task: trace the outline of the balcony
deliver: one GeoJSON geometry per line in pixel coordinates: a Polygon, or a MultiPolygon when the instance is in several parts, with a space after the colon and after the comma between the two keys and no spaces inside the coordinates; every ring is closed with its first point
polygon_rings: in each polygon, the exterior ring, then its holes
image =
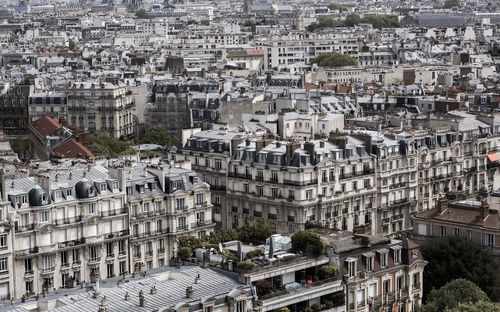
{"type": "Polygon", "coordinates": [[[140,259],[142,257],[142,253],[140,252],[135,252],[134,255],[135,260],[136,259],[140,259]]]}
{"type": "Polygon", "coordinates": [[[150,257],[153,256],[153,250],[147,250],[145,254],[146,254],[146,257],[150,257]]]}
{"type": "Polygon", "coordinates": [[[384,218],[382,218],[382,223],[385,224],[389,223],[390,222],[390,218],[388,217],[384,218]]]}
{"type": "Polygon", "coordinates": [[[53,274],[55,270],[55,266],[50,266],[52,267],[48,267],[42,268],[42,274],[53,274]]]}
{"type": "Polygon", "coordinates": [[[404,182],[401,182],[397,183],[391,184],[389,188],[392,189],[401,188],[406,186],[406,183],[404,182]]]}
{"type": "MultiPolygon", "coordinates": [[[[301,285],[294,289],[289,291],[285,290],[273,292],[267,295],[259,297],[258,300],[259,307],[261,307],[262,311],[271,311],[284,306],[291,305],[304,301],[307,298],[319,298],[323,296],[332,294],[334,292],[344,291],[340,279],[326,279],[309,284],[301,285]]],[[[342,306],[328,311],[345,311],[344,307],[342,306]]]]}
{"type": "Polygon", "coordinates": [[[160,254],[166,253],[165,252],[165,248],[163,247],[161,247],[157,249],[157,253],[160,254]]]}
{"type": "Polygon", "coordinates": [[[317,179],[313,179],[308,181],[300,181],[284,179],[283,182],[283,184],[291,186],[301,186],[316,185],[318,184],[318,180],[317,179]]]}
{"type": "Polygon", "coordinates": [[[101,261],[101,257],[99,255],[98,257],[94,257],[89,259],[89,265],[94,264],[96,264],[101,261]]]}
{"type": "Polygon", "coordinates": [[[35,254],[39,253],[39,249],[38,247],[34,247],[34,248],[25,249],[23,250],[19,250],[15,251],[15,257],[23,257],[28,255],[35,254]]]}
{"type": "Polygon", "coordinates": [[[79,222],[83,219],[82,218],[81,216],[74,216],[76,217],[71,217],[67,218],[57,219],[56,222],[57,225],[69,224],[79,222]]]}
{"type": "Polygon", "coordinates": [[[17,223],[15,227],[15,232],[20,232],[33,230],[35,229],[35,225],[33,222],[32,224],[28,224],[20,225],[18,227],[17,223]]]}

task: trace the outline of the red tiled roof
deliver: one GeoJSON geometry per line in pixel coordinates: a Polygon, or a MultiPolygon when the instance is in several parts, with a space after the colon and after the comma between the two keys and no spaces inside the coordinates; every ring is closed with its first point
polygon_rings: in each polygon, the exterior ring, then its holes
{"type": "Polygon", "coordinates": [[[62,125],[58,122],[46,116],[44,116],[32,122],[31,124],[42,137],[45,137],[53,133],[62,127],[62,125]]]}
{"type": "Polygon", "coordinates": [[[486,227],[491,230],[500,230],[500,216],[497,210],[489,209],[489,216],[483,220],[480,216],[481,214],[480,210],[467,207],[452,207],[448,206],[441,215],[436,207],[416,214],[415,217],[418,218],[430,219],[438,222],[455,223],[467,224],[471,226],[486,227]]]}
{"type": "Polygon", "coordinates": [[[63,157],[70,158],[86,158],[87,156],[91,158],[95,158],[91,151],[84,146],[78,142],[71,138],[54,149],[54,152],[63,156],[63,157]]]}
{"type": "Polygon", "coordinates": [[[318,85],[316,85],[312,83],[305,82],[305,89],[318,89],[318,85]]]}

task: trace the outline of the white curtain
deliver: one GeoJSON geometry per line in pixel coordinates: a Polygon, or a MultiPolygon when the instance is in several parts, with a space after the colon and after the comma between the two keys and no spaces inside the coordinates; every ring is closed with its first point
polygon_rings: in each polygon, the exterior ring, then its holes
{"type": "Polygon", "coordinates": [[[116,198],[115,201],[115,207],[113,207],[117,210],[122,209],[122,198],[116,198]]]}
{"type": "Polygon", "coordinates": [[[65,242],[67,241],[66,230],[59,230],[59,242],[65,242]]]}
{"type": "Polygon", "coordinates": [[[57,211],[57,219],[59,220],[64,219],[64,209],[66,208],[58,208],[57,211]]]}
{"type": "Polygon", "coordinates": [[[108,212],[109,210],[110,204],[109,200],[106,200],[102,202],[102,206],[101,211],[104,212],[108,212]]]}
{"type": "Polygon", "coordinates": [[[76,216],[76,206],[70,206],[68,210],[68,217],[71,218],[76,216]]]}
{"type": "Polygon", "coordinates": [[[369,298],[374,298],[376,293],[376,284],[374,283],[375,284],[370,284],[369,287],[369,298]]]}
{"type": "Polygon", "coordinates": [[[29,236],[27,236],[23,238],[23,242],[22,245],[23,249],[27,249],[31,248],[31,237],[29,236]]]}
{"type": "Polygon", "coordinates": [[[41,234],[41,241],[40,246],[47,246],[51,244],[51,233],[43,233],[45,234],[41,234]]]}
{"type": "Polygon", "coordinates": [[[124,228],[124,221],[123,219],[119,219],[114,221],[115,225],[115,230],[118,231],[122,231],[124,228]]]}
{"type": "Polygon", "coordinates": [[[5,282],[0,284],[0,298],[8,298],[9,296],[9,282],[5,282]]]}
{"type": "Polygon", "coordinates": [[[71,240],[76,240],[78,236],[77,235],[77,229],[76,227],[74,228],[69,228],[68,231],[68,239],[71,240]]]}
{"type": "Polygon", "coordinates": [[[104,223],[104,234],[109,233],[113,232],[112,231],[112,226],[111,221],[108,221],[104,223]]]}
{"type": "Polygon", "coordinates": [[[97,225],[94,225],[92,224],[87,226],[87,236],[96,236],[97,234],[97,225]]]}
{"type": "Polygon", "coordinates": [[[426,224],[420,224],[419,222],[418,227],[418,234],[421,235],[426,235],[426,231],[427,233],[426,228],[427,230],[426,224]]]}

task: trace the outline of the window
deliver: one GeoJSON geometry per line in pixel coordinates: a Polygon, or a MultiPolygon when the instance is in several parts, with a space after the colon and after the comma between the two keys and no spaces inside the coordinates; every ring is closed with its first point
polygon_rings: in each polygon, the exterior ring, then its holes
{"type": "Polygon", "coordinates": [[[73,257],[73,264],[77,264],[80,263],[80,256],[79,249],[73,249],[72,255],[73,257]]]}
{"type": "Polygon", "coordinates": [[[390,293],[391,289],[390,284],[390,280],[388,279],[383,281],[383,294],[387,294],[390,293]]]}
{"type": "Polygon", "coordinates": [[[364,307],[365,303],[365,290],[363,289],[359,290],[358,289],[357,296],[357,307],[359,308],[364,307]]]}
{"type": "Polygon", "coordinates": [[[349,258],[345,261],[347,261],[348,271],[348,275],[349,277],[353,277],[356,276],[356,259],[350,258],[349,258]]]}
{"type": "Polygon", "coordinates": [[[440,226],[440,237],[445,237],[446,235],[446,227],[444,226],[440,226]]]}
{"type": "Polygon", "coordinates": [[[40,214],[40,223],[50,222],[50,211],[46,210],[48,211],[41,211],[40,214]]]}
{"type": "Polygon", "coordinates": [[[204,198],[204,194],[199,194],[201,193],[197,194],[196,195],[196,204],[199,205],[203,205],[205,203],[204,198]]]}
{"type": "Polygon", "coordinates": [[[62,252],[61,253],[61,266],[67,266],[69,265],[68,252],[69,251],[64,251],[62,252]]]}
{"type": "Polygon", "coordinates": [[[7,247],[7,235],[0,235],[0,248],[3,248],[7,247]]]}
{"type": "Polygon", "coordinates": [[[387,252],[384,252],[380,253],[380,267],[383,268],[387,267],[387,252]]]}
{"type": "Polygon", "coordinates": [[[184,198],[178,198],[180,199],[176,199],[176,209],[179,210],[183,210],[184,208],[184,198]]]}
{"type": "Polygon", "coordinates": [[[395,264],[399,264],[401,260],[401,249],[397,249],[393,250],[394,265],[395,264]]]}
{"type": "Polygon", "coordinates": [[[8,258],[1,258],[0,261],[0,272],[4,272],[8,271],[8,258]]]}
{"type": "Polygon", "coordinates": [[[306,190],[306,199],[312,199],[313,195],[313,190],[306,190]]]}
{"type": "Polygon", "coordinates": [[[106,245],[106,251],[107,257],[113,257],[114,255],[114,249],[113,242],[108,242],[106,245]]]}
{"type": "Polygon", "coordinates": [[[494,234],[485,234],[485,245],[489,247],[494,247],[495,245],[495,238],[494,234]]]}
{"type": "Polygon", "coordinates": [[[413,288],[420,288],[420,273],[414,273],[413,276],[413,288]]]}
{"type": "Polygon", "coordinates": [[[126,263],[125,261],[121,261],[120,263],[119,261],[119,274],[121,275],[125,274],[126,271],[127,273],[126,267],[126,263]]]}
{"type": "Polygon", "coordinates": [[[119,254],[125,254],[126,252],[126,247],[125,240],[120,240],[118,243],[119,250],[119,254]]]}
{"type": "Polygon", "coordinates": [[[454,235],[457,236],[460,234],[460,229],[458,228],[454,228],[454,235]]]}
{"type": "Polygon", "coordinates": [[[376,289],[376,283],[374,283],[369,285],[368,294],[368,298],[373,298],[375,297],[377,292],[376,289]]]}
{"type": "Polygon", "coordinates": [[[87,212],[90,216],[91,215],[96,213],[96,204],[94,203],[91,203],[87,204],[87,212]]]}
{"type": "Polygon", "coordinates": [[[179,230],[183,230],[187,229],[186,222],[186,217],[181,217],[177,219],[179,220],[178,221],[177,226],[179,230]]]}
{"type": "Polygon", "coordinates": [[[472,240],[472,230],[467,230],[466,234],[467,232],[467,238],[468,240],[472,240]]]}
{"type": "Polygon", "coordinates": [[[107,277],[110,278],[114,277],[114,264],[112,263],[108,263],[107,266],[107,277]]]}
{"type": "Polygon", "coordinates": [[[258,196],[263,196],[263,186],[258,186],[256,187],[257,193],[258,196]]]}
{"type": "Polygon", "coordinates": [[[246,301],[244,300],[240,300],[235,303],[236,307],[235,312],[246,312],[246,301]]]}
{"type": "Polygon", "coordinates": [[[271,192],[272,198],[276,198],[280,197],[277,195],[279,194],[278,192],[278,188],[271,188],[271,192]]]}
{"type": "Polygon", "coordinates": [[[373,256],[369,256],[365,258],[365,262],[366,270],[369,271],[373,271],[374,267],[374,265],[373,256]]]}
{"type": "Polygon", "coordinates": [[[99,251],[99,247],[97,246],[90,246],[89,249],[90,261],[96,261],[100,260],[99,251]]]}

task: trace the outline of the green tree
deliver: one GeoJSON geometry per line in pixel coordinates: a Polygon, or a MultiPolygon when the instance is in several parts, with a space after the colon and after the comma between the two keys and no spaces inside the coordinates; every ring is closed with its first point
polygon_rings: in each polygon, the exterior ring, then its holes
{"type": "Polygon", "coordinates": [[[447,309],[455,309],[460,303],[476,303],[479,301],[489,300],[485,292],[472,282],[465,279],[456,279],[446,284],[439,289],[433,289],[428,296],[426,304],[422,308],[422,312],[439,312],[444,311],[447,309]]]}
{"type": "Polygon", "coordinates": [[[140,8],[142,9],[137,10],[135,14],[136,18],[141,19],[147,19],[149,18],[149,14],[147,12],[144,8],[140,8]]]}
{"type": "Polygon", "coordinates": [[[480,287],[492,300],[496,301],[500,300],[500,271],[497,257],[493,257],[489,251],[474,243],[461,237],[451,236],[452,237],[429,239],[421,245],[421,251],[424,258],[429,262],[424,271],[424,299],[429,294],[432,289],[438,289],[443,286],[449,281],[460,278],[467,279],[480,287]]]}
{"type": "Polygon", "coordinates": [[[242,226],[237,229],[239,240],[245,243],[251,243],[256,244],[264,242],[274,231],[272,229],[267,223],[267,221],[263,218],[258,218],[253,222],[242,226]]]}
{"type": "Polygon", "coordinates": [[[71,51],[75,50],[76,46],[76,44],[74,40],[70,39],[69,42],[69,50],[73,50],[71,51]]]}
{"type": "Polygon", "coordinates": [[[445,0],[444,4],[444,8],[446,8],[459,7],[459,9],[462,5],[460,0],[445,0]]]}
{"type": "Polygon", "coordinates": [[[331,52],[329,53],[324,53],[314,58],[309,62],[312,64],[316,64],[322,67],[334,67],[351,66],[355,66],[358,64],[356,59],[347,54],[343,54],[336,52],[331,52]]]}
{"type": "Polygon", "coordinates": [[[337,277],[338,276],[339,268],[335,266],[325,265],[321,267],[320,266],[319,273],[321,279],[332,279],[337,277]]]}
{"type": "Polygon", "coordinates": [[[345,22],[345,26],[348,27],[352,27],[360,23],[361,23],[361,19],[359,15],[353,13],[346,16],[345,22]]]}
{"type": "Polygon", "coordinates": [[[191,250],[195,250],[195,249],[200,247],[201,245],[201,241],[197,238],[193,236],[187,236],[179,238],[178,242],[178,246],[179,248],[186,247],[190,248],[191,250]]]}
{"type": "Polygon", "coordinates": [[[188,258],[192,257],[193,252],[191,248],[187,247],[180,247],[177,252],[177,256],[183,260],[187,259],[188,258]]]}
{"type": "Polygon", "coordinates": [[[238,233],[235,229],[232,229],[228,230],[218,230],[210,233],[210,234],[207,239],[207,241],[211,244],[216,244],[229,241],[238,240],[238,233]]]}
{"type": "Polygon", "coordinates": [[[145,144],[155,144],[160,145],[165,147],[169,147],[174,145],[180,142],[180,137],[176,136],[171,136],[167,134],[166,129],[157,126],[153,126],[146,132],[140,141],[140,143],[145,144]]]}
{"type": "Polygon", "coordinates": [[[308,253],[315,255],[313,256],[318,256],[322,254],[324,250],[324,244],[322,240],[320,235],[316,233],[308,231],[299,231],[294,233],[291,237],[292,249],[295,251],[304,251],[308,253]]]}
{"type": "Polygon", "coordinates": [[[96,149],[99,154],[104,155],[110,158],[116,157],[120,155],[132,154],[136,152],[130,148],[130,144],[128,142],[120,141],[114,138],[110,137],[109,133],[104,131],[98,131],[91,139],[91,143],[96,149]]]}
{"type": "Polygon", "coordinates": [[[333,10],[343,11],[347,11],[347,8],[339,4],[335,3],[332,3],[328,5],[328,9],[333,10]]]}
{"type": "Polygon", "coordinates": [[[475,303],[463,303],[459,304],[456,308],[452,309],[446,309],[446,312],[496,312],[500,312],[500,303],[495,303],[488,301],[482,300],[475,303]]]}
{"type": "Polygon", "coordinates": [[[24,139],[20,136],[18,136],[15,141],[11,143],[11,147],[13,151],[17,154],[20,159],[25,159],[29,158],[29,141],[25,139],[24,139]]]}

